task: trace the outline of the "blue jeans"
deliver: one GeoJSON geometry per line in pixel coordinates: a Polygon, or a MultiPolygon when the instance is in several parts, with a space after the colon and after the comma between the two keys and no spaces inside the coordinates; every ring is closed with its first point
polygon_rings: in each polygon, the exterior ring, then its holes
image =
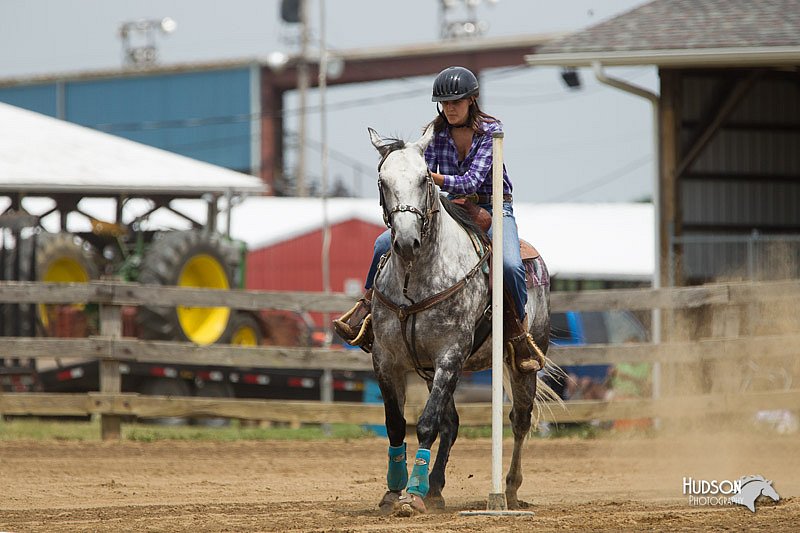
{"type": "MultiPolygon", "coordinates": [[[[513,212],[512,203],[507,202],[503,204],[503,263],[504,285],[513,298],[517,314],[520,320],[526,315],[525,307],[527,302],[528,295],[525,281],[526,273],[521,257],[518,230],[513,212]]],[[[365,289],[372,289],[380,257],[389,251],[391,247],[391,236],[390,231],[386,230],[375,241],[372,261],[366,278],[365,289]]],[[[478,204],[483,208],[492,213],[491,204],[478,204]]],[[[488,235],[492,237],[492,228],[488,235]]]]}

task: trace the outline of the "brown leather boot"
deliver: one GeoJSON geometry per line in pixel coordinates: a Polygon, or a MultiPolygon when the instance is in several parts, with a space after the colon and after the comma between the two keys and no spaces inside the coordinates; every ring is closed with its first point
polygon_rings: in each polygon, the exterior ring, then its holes
{"type": "Polygon", "coordinates": [[[544,368],[545,362],[545,357],[541,350],[536,344],[534,340],[528,331],[528,316],[526,315],[521,324],[515,316],[512,321],[507,321],[504,325],[504,335],[507,339],[506,343],[506,347],[512,367],[516,372],[525,373],[535,372],[544,368]]]}
{"type": "Polygon", "coordinates": [[[351,345],[356,346],[367,352],[371,351],[373,341],[373,337],[371,323],[371,305],[373,290],[369,288],[362,298],[347,312],[338,319],[333,320],[334,331],[346,342],[351,345]]]}

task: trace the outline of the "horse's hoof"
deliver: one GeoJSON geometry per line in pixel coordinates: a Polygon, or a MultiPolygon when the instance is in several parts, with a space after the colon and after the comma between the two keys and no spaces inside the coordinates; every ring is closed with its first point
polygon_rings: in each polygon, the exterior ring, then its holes
{"type": "Polygon", "coordinates": [[[400,498],[401,494],[400,492],[391,491],[387,491],[382,498],[379,504],[379,509],[382,515],[388,515],[392,513],[395,509],[395,505],[400,498]]]}
{"type": "Polygon", "coordinates": [[[445,499],[440,495],[432,495],[430,494],[424,498],[424,502],[426,506],[436,509],[445,509],[445,499]]]}
{"type": "Polygon", "coordinates": [[[532,506],[529,503],[522,500],[507,498],[507,505],[509,510],[516,510],[527,509],[532,506]]]}
{"type": "Polygon", "coordinates": [[[415,514],[423,514],[428,511],[422,498],[414,494],[404,493],[394,505],[394,515],[398,517],[409,517],[415,514]]]}

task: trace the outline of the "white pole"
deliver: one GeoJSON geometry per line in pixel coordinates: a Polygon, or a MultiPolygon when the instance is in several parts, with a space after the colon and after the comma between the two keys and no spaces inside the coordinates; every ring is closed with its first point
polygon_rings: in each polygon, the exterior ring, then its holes
{"type": "MultiPolygon", "coordinates": [[[[654,269],[652,281],[652,288],[657,289],[661,288],[661,234],[660,230],[661,218],[660,155],[660,113],[660,98],[657,94],[619,79],[612,78],[605,73],[603,66],[599,61],[593,61],[592,66],[596,77],[601,83],[650,100],[652,112],[652,140],[654,155],[653,192],[654,220],[654,269]]],[[[660,308],[656,308],[651,311],[652,344],[657,345],[661,343],[662,316],[660,308]]],[[[651,378],[652,382],[652,399],[657,399],[661,396],[662,374],[661,364],[657,361],[653,363],[651,378]]],[[[654,423],[656,428],[660,428],[660,419],[655,419],[654,423]]]]}
{"type": "Polygon", "coordinates": [[[470,516],[478,515],[499,516],[531,516],[535,514],[531,511],[518,511],[508,510],[507,500],[503,488],[502,444],[503,440],[503,316],[503,146],[504,134],[500,132],[492,133],[493,139],[492,211],[492,278],[493,283],[492,300],[492,491],[488,496],[487,511],[461,511],[459,515],[470,516]]]}
{"type": "MultiPolygon", "coordinates": [[[[320,123],[322,147],[321,162],[321,192],[323,219],[322,271],[323,292],[327,295],[331,292],[330,279],[330,244],[331,238],[328,211],[328,147],[326,97],[328,56],[326,44],[325,0],[319,0],[320,31],[319,40],[320,57],[318,79],[320,106],[320,123]]],[[[331,369],[324,369],[321,384],[321,400],[326,403],[333,402],[333,378],[331,369]]],[[[325,347],[329,347],[332,339],[330,328],[330,318],[328,313],[323,313],[323,323],[325,330],[325,347]]],[[[326,423],[322,426],[325,434],[329,435],[331,431],[331,425],[326,423]]]]}
{"type": "Polygon", "coordinates": [[[503,132],[494,132],[493,138],[492,215],[492,273],[493,277],[492,306],[492,492],[489,496],[488,505],[489,510],[504,510],[508,508],[502,484],[503,390],[503,190],[503,132]]]}
{"type": "MultiPolygon", "coordinates": [[[[325,41],[326,37],[325,18],[325,0],[319,0],[320,28],[320,55],[318,79],[320,108],[320,124],[322,149],[321,156],[321,192],[323,219],[322,275],[323,279],[323,291],[328,294],[331,290],[330,281],[330,243],[331,239],[328,208],[328,200],[329,154],[326,99],[328,54],[325,41]]],[[[327,331],[329,327],[329,321],[326,312],[324,322],[327,331]]],[[[326,334],[326,344],[329,340],[330,335],[326,334]]]]}

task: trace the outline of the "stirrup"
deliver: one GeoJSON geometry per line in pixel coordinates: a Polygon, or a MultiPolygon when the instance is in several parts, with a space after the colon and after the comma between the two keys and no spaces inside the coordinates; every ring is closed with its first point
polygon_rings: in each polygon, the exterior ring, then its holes
{"type": "Polygon", "coordinates": [[[347,322],[362,304],[362,300],[360,300],[343,315],[337,319],[332,320],[337,332],[346,342],[349,338],[354,337],[352,328],[347,322]]]}
{"type": "Polygon", "coordinates": [[[512,368],[515,372],[523,374],[541,371],[545,366],[545,356],[530,334],[526,332],[519,336],[511,338],[507,341],[506,346],[512,368]],[[521,366],[517,358],[517,354],[514,345],[523,342],[532,348],[533,353],[530,357],[523,359],[523,362],[530,363],[530,365],[521,366]]]}
{"type": "Polygon", "coordinates": [[[347,343],[353,346],[357,346],[367,353],[371,353],[374,337],[373,337],[371,324],[372,318],[372,312],[366,316],[358,333],[352,341],[345,339],[347,343]]]}

